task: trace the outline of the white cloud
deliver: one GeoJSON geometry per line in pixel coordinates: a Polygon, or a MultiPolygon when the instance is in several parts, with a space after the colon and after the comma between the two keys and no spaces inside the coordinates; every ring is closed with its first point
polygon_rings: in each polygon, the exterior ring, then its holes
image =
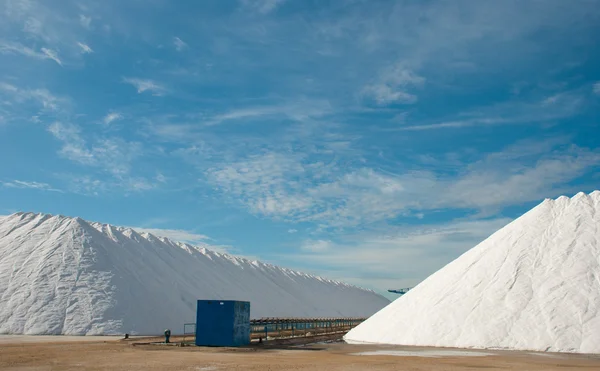
{"type": "Polygon", "coordinates": [[[558,120],[577,115],[582,109],[584,101],[579,91],[570,91],[550,96],[542,99],[528,102],[522,100],[505,102],[491,106],[485,107],[481,107],[475,110],[466,112],[459,113],[456,119],[428,124],[410,125],[398,127],[390,130],[397,131],[421,131],[443,129],[451,129],[466,128],[476,126],[509,125],[532,123],[543,123],[558,120]]]}
{"type": "Polygon", "coordinates": [[[156,184],[153,182],[143,177],[139,177],[123,176],[129,173],[129,165],[127,165],[121,169],[117,169],[117,171],[111,171],[115,174],[118,181],[117,183],[113,183],[112,186],[119,188],[124,188],[128,190],[137,192],[151,190],[156,188],[156,184]]]}
{"type": "Polygon", "coordinates": [[[412,125],[404,126],[393,130],[406,131],[421,131],[437,129],[456,128],[461,128],[473,126],[481,124],[491,124],[495,123],[504,122],[504,120],[497,121],[495,120],[486,120],[482,122],[481,120],[465,120],[461,121],[451,121],[432,124],[412,125]]]}
{"type": "Polygon", "coordinates": [[[63,174],[63,178],[69,182],[69,188],[72,192],[81,194],[98,196],[101,193],[108,191],[111,187],[108,182],[103,180],[97,179],[91,176],[86,175],[82,176],[74,176],[66,174],[63,174]]]}
{"type": "Polygon", "coordinates": [[[329,277],[366,287],[373,287],[383,291],[389,289],[404,287],[413,287],[424,279],[488,237],[513,220],[509,218],[496,218],[481,220],[456,220],[441,224],[398,227],[386,226],[385,232],[379,231],[347,235],[337,242],[325,241],[323,249],[303,249],[304,243],[300,245],[302,252],[282,255],[281,259],[295,265],[304,264],[325,273],[329,277]]]}
{"type": "Polygon", "coordinates": [[[332,112],[332,108],[328,102],[324,101],[303,101],[301,100],[296,102],[276,105],[254,107],[234,109],[227,112],[208,117],[203,120],[206,126],[212,126],[222,124],[231,121],[241,121],[259,117],[263,119],[267,117],[286,117],[296,121],[304,121],[308,119],[321,117],[332,112]]]}
{"type": "Polygon", "coordinates": [[[66,173],[60,176],[66,181],[71,192],[87,195],[97,196],[101,194],[112,192],[117,192],[122,195],[126,196],[132,193],[136,193],[151,190],[156,188],[156,184],[143,177],[139,177],[117,174],[113,174],[112,179],[102,175],[97,177],[90,175],[75,175],[66,173]]]}
{"type": "Polygon", "coordinates": [[[269,13],[275,10],[279,6],[283,4],[287,0],[241,0],[241,3],[246,7],[260,13],[265,14],[269,13]]]}
{"type": "Polygon", "coordinates": [[[417,102],[417,96],[406,91],[408,88],[422,85],[425,80],[422,76],[417,75],[415,72],[400,64],[384,70],[381,74],[377,82],[370,84],[363,88],[363,95],[372,98],[379,105],[387,105],[393,103],[399,103],[409,104],[417,102]]]}
{"type": "Polygon", "coordinates": [[[89,145],[84,138],[80,128],[73,124],[54,122],[47,130],[63,143],[58,154],[69,160],[88,167],[98,169],[104,174],[109,174],[109,179],[104,175],[99,178],[89,175],[76,175],[64,174],[62,178],[69,179],[70,188],[73,192],[96,195],[113,190],[139,192],[155,189],[157,184],[144,177],[132,174],[133,162],[143,155],[143,146],[137,142],[130,142],[118,137],[104,138],[98,138],[89,145]]]}
{"type": "Polygon", "coordinates": [[[81,52],[84,54],[88,54],[93,53],[93,50],[86,44],[79,42],[77,42],[77,45],[81,48],[81,52]]]}
{"type": "Polygon", "coordinates": [[[303,155],[286,155],[274,153],[253,156],[244,161],[227,165],[222,168],[212,168],[207,173],[211,182],[219,186],[225,192],[242,199],[252,212],[273,217],[301,221],[318,221],[333,225],[350,225],[376,220],[395,215],[398,211],[398,203],[389,201],[407,191],[403,187],[400,179],[392,176],[380,174],[370,169],[360,169],[340,175],[338,169],[331,169],[321,162],[305,162],[303,155]]]}
{"type": "Polygon", "coordinates": [[[165,183],[167,182],[167,178],[161,173],[159,173],[155,176],[155,180],[159,182],[160,183],[165,183]]]}
{"type": "Polygon", "coordinates": [[[21,104],[31,100],[36,102],[42,106],[45,110],[57,111],[61,109],[61,106],[64,106],[68,104],[68,99],[62,97],[58,97],[54,95],[46,89],[24,89],[4,82],[0,82],[0,94],[6,95],[13,102],[21,104]]]}
{"type": "Polygon", "coordinates": [[[107,114],[103,119],[104,124],[108,125],[109,124],[115,121],[122,119],[123,117],[120,113],[114,112],[110,112],[112,113],[107,114]]]}
{"type": "Polygon", "coordinates": [[[143,190],[152,188],[152,185],[142,178],[133,178],[128,176],[130,172],[132,161],[141,155],[142,151],[142,147],[140,143],[134,142],[128,142],[120,138],[105,138],[97,140],[92,146],[88,146],[81,134],[81,130],[76,125],[54,122],[48,129],[56,138],[64,143],[59,153],[64,157],[70,160],[84,165],[98,167],[118,178],[129,188],[137,190],[143,190]]]}
{"type": "Polygon", "coordinates": [[[296,229],[288,229],[288,230],[287,232],[291,234],[294,234],[298,232],[298,230],[296,229]]]}
{"type": "Polygon", "coordinates": [[[541,102],[541,106],[548,106],[553,105],[559,102],[560,96],[559,94],[555,94],[546,98],[541,102]]]}
{"type": "Polygon", "coordinates": [[[371,97],[380,105],[387,105],[393,103],[398,103],[409,104],[417,102],[417,96],[397,89],[384,84],[379,84],[377,85],[369,85],[364,88],[363,91],[364,94],[371,97]]]}
{"type": "Polygon", "coordinates": [[[53,60],[58,64],[62,67],[62,63],[57,54],[56,51],[49,49],[45,48],[41,48],[41,50],[45,56],[49,59],[53,60]]]}
{"type": "Polygon", "coordinates": [[[596,82],[593,86],[593,92],[596,94],[600,95],[600,82],[596,82]]]}
{"type": "Polygon", "coordinates": [[[415,197],[435,183],[435,176],[422,174],[419,178],[408,174],[402,177],[385,174],[366,168],[361,168],[345,172],[338,168],[332,168],[321,162],[307,162],[302,155],[286,155],[274,153],[268,153],[251,157],[245,161],[225,165],[221,168],[212,168],[207,173],[209,181],[217,186],[222,191],[238,198],[254,213],[291,221],[315,221],[331,226],[350,226],[378,221],[393,217],[417,204],[415,197]]]}
{"type": "Polygon", "coordinates": [[[23,31],[31,35],[36,36],[44,36],[43,24],[40,20],[32,17],[29,18],[24,21],[23,31]]]}
{"type": "Polygon", "coordinates": [[[86,147],[86,143],[80,135],[80,131],[78,127],[74,125],[59,123],[61,122],[55,122],[49,126],[48,131],[54,135],[58,139],[63,142],[63,146],[60,152],[63,156],[69,159],[83,164],[92,165],[96,163],[96,161],[92,153],[86,147]]]}
{"type": "Polygon", "coordinates": [[[91,17],[86,16],[82,14],[80,14],[79,17],[79,21],[81,26],[87,29],[89,29],[91,25],[92,19],[91,17]]]}
{"type": "Polygon", "coordinates": [[[277,217],[294,214],[304,211],[309,208],[311,203],[309,199],[301,195],[296,187],[301,186],[297,182],[289,180],[296,177],[300,178],[306,176],[304,167],[295,158],[273,153],[252,156],[243,161],[209,169],[207,175],[210,181],[225,192],[243,199],[252,212],[277,217]]]}
{"type": "MultiPolygon", "coordinates": [[[[3,22],[3,33],[7,40],[18,40],[22,42],[26,40],[35,46],[34,50],[27,50],[20,44],[13,44],[20,50],[15,52],[36,58],[53,60],[60,65],[81,65],[81,54],[89,53],[89,51],[83,51],[78,43],[86,32],[91,29],[92,17],[72,12],[72,6],[81,9],[85,8],[80,4],[74,4],[59,6],[51,2],[34,0],[9,0],[6,7],[0,5],[0,12],[3,22]]],[[[99,4],[91,6],[90,12],[101,16],[104,7],[99,4]]]]}
{"type": "MultiPolygon", "coordinates": [[[[112,174],[118,176],[128,175],[131,170],[131,163],[142,154],[142,144],[135,142],[129,142],[119,138],[104,138],[96,141],[91,150],[92,154],[102,168],[112,174]]],[[[141,179],[131,178],[131,187],[137,189],[148,189],[152,187],[146,181],[141,179]]]]}
{"type": "Polygon", "coordinates": [[[298,154],[268,153],[248,157],[244,160],[213,167],[206,172],[208,181],[221,191],[242,203],[253,213],[279,219],[296,222],[306,221],[319,223],[322,227],[339,227],[366,226],[393,219],[400,216],[420,218],[424,211],[451,208],[484,212],[501,210],[505,207],[557,196],[561,193],[577,190],[567,184],[600,164],[600,152],[569,145],[564,141],[555,140],[544,142],[523,142],[502,151],[485,155],[478,161],[459,164],[463,171],[452,176],[424,170],[406,171],[395,174],[365,167],[349,169],[314,161],[309,161],[307,155],[298,154]]]}
{"type": "Polygon", "coordinates": [[[276,108],[272,107],[259,107],[257,108],[247,108],[243,109],[233,110],[229,112],[217,115],[209,119],[205,123],[205,125],[210,126],[217,125],[223,123],[227,121],[232,121],[265,116],[277,114],[281,111],[276,108]]]}
{"type": "Polygon", "coordinates": [[[182,51],[188,47],[188,45],[178,37],[174,37],[173,40],[174,45],[177,51],[182,51]]]}
{"type": "Polygon", "coordinates": [[[19,90],[16,86],[6,83],[0,83],[0,90],[10,93],[15,93],[19,92],[20,88],[19,90]]]}
{"type": "Polygon", "coordinates": [[[46,191],[58,192],[62,193],[63,191],[52,187],[52,186],[46,183],[30,181],[13,180],[9,182],[4,182],[0,181],[0,185],[3,185],[4,187],[11,188],[32,189],[46,191]]]}
{"type": "Polygon", "coordinates": [[[19,43],[8,42],[0,40],[0,53],[7,54],[13,54],[15,53],[34,58],[39,59],[50,59],[54,61],[62,67],[62,63],[57,54],[56,51],[46,48],[41,48],[41,52],[36,51],[19,43]]]}
{"type": "MultiPolygon", "coordinates": [[[[578,37],[595,31],[600,12],[592,1],[566,10],[561,0],[551,0],[543,2],[531,1],[519,7],[515,1],[487,2],[477,2],[458,0],[453,2],[437,1],[409,3],[397,2],[379,3],[375,6],[369,6],[367,2],[354,2],[348,7],[354,11],[340,12],[333,18],[323,20],[324,27],[338,32],[343,41],[350,40],[358,46],[369,51],[371,56],[377,52],[387,55],[401,56],[413,65],[426,65],[441,70],[440,76],[456,73],[456,65],[476,66],[480,72],[484,69],[498,72],[498,66],[518,70],[535,58],[543,58],[558,45],[562,48],[578,37]],[[533,35],[548,27],[556,27],[556,32],[548,34],[543,46],[533,35]]],[[[573,60],[573,53],[564,58],[573,60]]],[[[592,46],[594,41],[590,40],[588,45],[592,46]]]]}
{"type": "Polygon", "coordinates": [[[326,252],[332,248],[332,242],[327,240],[309,240],[304,242],[301,246],[301,250],[316,253],[326,252]]]}
{"type": "Polygon", "coordinates": [[[126,83],[130,84],[136,88],[138,93],[150,92],[156,96],[161,96],[166,93],[166,89],[162,86],[152,80],[148,79],[130,78],[125,78],[122,80],[126,83]]]}
{"type": "Polygon", "coordinates": [[[418,75],[413,71],[406,67],[401,64],[398,64],[386,70],[385,70],[381,77],[381,80],[390,85],[399,87],[408,86],[417,86],[423,84],[425,80],[423,77],[418,75]]]}
{"type": "Polygon", "coordinates": [[[480,161],[470,165],[471,169],[458,179],[451,183],[447,183],[445,203],[449,206],[475,209],[498,208],[507,205],[539,200],[544,197],[555,197],[563,193],[570,193],[576,189],[567,185],[569,181],[576,179],[590,170],[600,165],[600,153],[573,145],[562,148],[551,145],[539,148],[548,148],[549,153],[543,153],[527,152],[528,141],[507,149],[506,153],[524,153],[511,158],[500,153],[492,154],[480,161]],[[534,165],[524,165],[534,161],[534,165]]]}
{"type": "Polygon", "coordinates": [[[116,192],[121,195],[127,196],[132,193],[137,193],[152,190],[157,188],[157,184],[146,178],[127,175],[115,174],[110,174],[114,176],[108,178],[104,175],[100,174],[98,176],[64,173],[60,175],[68,185],[69,191],[80,194],[97,196],[105,193],[116,192]]]}

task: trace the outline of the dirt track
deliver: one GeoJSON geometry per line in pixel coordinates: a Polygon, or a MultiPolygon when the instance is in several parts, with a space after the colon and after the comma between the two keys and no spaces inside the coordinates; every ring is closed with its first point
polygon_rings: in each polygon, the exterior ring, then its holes
{"type": "MultiPolygon", "coordinates": [[[[360,356],[355,353],[369,351],[403,351],[430,356],[440,350],[412,348],[357,346],[342,344],[331,344],[295,349],[238,349],[181,347],[154,345],[133,346],[129,343],[117,341],[95,342],[88,341],[75,343],[32,342],[15,344],[3,343],[0,347],[0,370],[30,371],[45,370],[203,370],[325,370],[329,371],[340,370],[471,370],[480,368],[510,370],[600,370],[600,356],[543,354],[538,355],[522,352],[509,352],[481,351],[492,355],[482,356],[463,356],[452,355],[439,358],[424,357],[374,356],[360,356]]],[[[465,355],[471,352],[453,350],[460,355],[465,355]]]]}

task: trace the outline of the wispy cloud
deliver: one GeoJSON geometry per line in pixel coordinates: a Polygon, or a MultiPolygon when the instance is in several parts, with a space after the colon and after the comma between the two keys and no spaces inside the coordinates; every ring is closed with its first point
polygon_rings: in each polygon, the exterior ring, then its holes
{"type": "Polygon", "coordinates": [[[363,95],[374,99],[377,104],[382,105],[386,105],[394,103],[401,103],[408,104],[417,102],[417,96],[406,91],[409,88],[422,85],[425,80],[422,76],[417,75],[415,72],[401,64],[385,69],[381,74],[376,82],[363,88],[363,95]]]}
{"type": "Polygon", "coordinates": [[[397,89],[384,84],[378,84],[376,85],[371,85],[367,86],[363,89],[363,93],[367,96],[371,97],[380,105],[387,105],[393,103],[398,103],[409,104],[417,102],[417,96],[397,89]]]}
{"type": "Polygon", "coordinates": [[[451,129],[466,128],[476,126],[509,125],[532,123],[541,123],[550,122],[574,116],[580,113],[584,105],[584,98],[578,91],[575,91],[551,95],[535,101],[509,101],[486,107],[481,107],[475,110],[461,113],[456,117],[450,120],[441,122],[402,126],[385,130],[396,131],[420,131],[442,129],[451,129]]]}
{"type": "Polygon", "coordinates": [[[137,193],[154,189],[158,186],[146,178],[142,177],[116,175],[111,178],[101,175],[97,176],[89,175],[78,175],[68,174],[61,174],[61,176],[68,184],[69,191],[76,193],[87,195],[99,196],[106,193],[113,192],[117,192],[126,196],[131,193],[137,193]]]}
{"type": "MultiPolygon", "coordinates": [[[[142,145],[137,142],[129,142],[121,138],[116,137],[114,138],[106,138],[96,141],[91,150],[92,154],[100,166],[109,172],[115,175],[120,176],[128,175],[131,170],[131,163],[142,154],[142,145]]],[[[138,181],[133,181],[131,185],[135,188],[147,190],[148,186],[138,181]]]]}
{"type": "Polygon", "coordinates": [[[593,92],[596,94],[600,95],[600,82],[596,82],[593,86],[593,92]]]}
{"type": "Polygon", "coordinates": [[[43,26],[42,22],[38,19],[32,17],[27,19],[24,23],[23,30],[24,32],[34,36],[42,36],[43,38],[43,26]]]}
{"type": "Polygon", "coordinates": [[[403,2],[393,2],[366,7],[364,2],[353,2],[347,6],[354,11],[344,12],[332,20],[327,18],[324,23],[331,28],[338,31],[340,38],[352,37],[354,42],[371,52],[393,51],[394,56],[400,55],[415,65],[431,64],[446,70],[456,70],[448,67],[459,65],[475,66],[479,70],[501,65],[513,68],[527,64],[532,60],[525,56],[538,58],[549,50],[541,50],[539,40],[534,34],[550,25],[558,25],[557,33],[547,33],[544,43],[562,49],[579,32],[592,32],[596,28],[593,24],[598,18],[600,13],[592,3],[566,10],[560,0],[551,0],[542,4],[534,1],[525,4],[517,10],[513,2],[479,2],[475,4],[466,0],[459,0],[451,3],[436,1],[407,4],[403,2]],[[495,55],[494,64],[488,59],[491,55],[495,55]],[[520,55],[519,61],[514,59],[520,55]]]}
{"type": "Polygon", "coordinates": [[[500,210],[507,206],[538,200],[572,190],[567,184],[600,164],[600,152],[593,150],[568,145],[563,141],[551,141],[544,144],[525,142],[485,156],[480,161],[460,163],[465,170],[453,176],[432,171],[420,170],[407,171],[394,174],[365,167],[347,169],[317,161],[308,161],[308,157],[297,154],[283,154],[269,153],[250,157],[242,161],[212,168],[207,171],[208,180],[226,194],[233,196],[253,213],[290,221],[307,221],[316,222],[326,227],[340,227],[363,226],[393,219],[399,216],[415,216],[426,219],[428,212],[446,208],[477,211],[500,210]]]}
{"type": "MultiPolygon", "coordinates": [[[[144,177],[128,176],[124,176],[117,172],[116,171],[118,181],[116,183],[114,182],[111,184],[116,188],[124,188],[127,190],[138,192],[151,190],[157,187],[156,183],[144,177]]],[[[129,169],[126,170],[129,171],[129,169]]]]}
{"type": "Polygon", "coordinates": [[[386,227],[386,232],[377,231],[351,234],[335,242],[327,241],[325,249],[304,249],[304,243],[300,245],[300,252],[289,253],[282,256],[283,260],[295,264],[305,264],[310,267],[326,271],[328,276],[366,287],[377,287],[381,289],[390,289],[402,287],[413,287],[428,276],[476,245],[513,220],[509,218],[495,218],[482,220],[456,220],[442,223],[401,227],[386,227]]]}
{"type": "Polygon", "coordinates": [[[125,78],[122,80],[126,83],[130,84],[135,87],[138,93],[150,92],[156,96],[161,96],[166,93],[166,89],[161,85],[152,80],[148,79],[130,78],[125,78]]]}
{"type": "Polygon", "coordinates": [[[318,253],[325,252],[331,249],[333,246],[332,242],[327,240],[309,240],[304,242],[301,246],[301,250],[315,253],[316,252],[318,253]]]}
{"type": "Polygon", "coordinates": [[[188,47],[188,45],[178,37],[174,37],[173,39],[173,43],[177,51],[182,51],[188,47]]]}
{"type": "Polygon", "coordinates": [[[115,121],[122,119],[123,117],[120,113],[116,112],[109,112],[103,119],[103,123],[107,125],[115,121]]]}
{"type": "Polygon", "coordinates": [[[243,119],[273,115],[282,112],[278,109],[273,107],[258,107],[256,108],[248,108],[235,110],[225,113],[214,116],[207,120],[204,124],[209,126],[216,125],[223,123],[227,121],[233,121],[243,119]]]}
{"type": "Polygon", "coordinates": [[[46,183],[31,181],[12,180],[14,181],[4,182],[0,181],[0,185],[10,188],[32,189],[36,190],[56,192],[62,193],[64,191],[57,189],[46,183]]]}
{"type": "MultiPolygon", "coordinates": [[[[82,136],[79,127],[73,124],[67,124],[59,122],[54,122],[48,129],[56,138],[63,142],[63,146],[59,153],[64,157],[75,162],[85,165],[98,167],[111,174],[116,177],[124,177],[129,175],[131,168],[131,162],[141,155],[142,147],[140,143],[134,142],[128,142],[120,138],[103,138],[96,141],[92,146],[88,146],[82,136]]],[[[148,189],[149,185],[145,181],[140,181],[140,179],[128,178],[129,186],[134,189],[148,189]]]]}
{"type": "Polygon", "coordinates": [[[0,82],[0,94],[4,94],[9,99],[16,103],[23,103],[31,100],[37,102],[45,109],[53,111],[57,111],[61,109],[62,106],[68,105],[69,101],[67,98],[56,96],[46,89],[30,89],[18,87],[14,85],[2,82],[0,82]]]}
{"type": "Polygon", "coordinates": [[[223,191],[243,200],[253,212],[274,217],[291,216],[309,210],[312,202],[295,188],[302,186],[297,182],[289,181],[290,178],[300,177],[302,175],[306,176],[304,167],[296,158],[274,153],[269,154],[252,156],[243,161],[209,169],[207,173],[208,179],[223,191]]]}
{"type": "Polygon", "coordinates": [[[19,43],[8,42],[0,40],[0,53],[7,54],[11,53],[12,54],[17,53],[25,56],[34,58],[39,59],[49,59],[54,61],[62,67],[62,62],[57,55],[56,51],[42,47],[40,52],[34,50],[19,43]]]}
{"type": "Polygon", "coordinates": [[[538,143],[525,141],[507,148],[504,152],[493,153],[481,160],[469,165],[469,170],[458,179],[450,183],[446,182],[447,186],[447,193],[443,203],[451,207],[474,208],[482,210],[489,209],[500,209],[504,206],[538,200],[545,197],[555,197],[563,193],[569,193],[578,189],[567,184],[599,165],[600,165],[600,152],[563,143],[544,142],[538,143]],[[531,145],[535,148],[526,148],[531,145]]]}
{"type": "Polygon", "coordinates": [[[76,125],[68,124],[64,124],[59,122],[55,122],[49,126],[48,131],[54,135],[58,139],[63,142],[63,146],[60,152],[64,157],[82,164],[92,165],[96,163],[96,160],[93,154],[86,147],[86,143],[80,134],[80,130],[76,125]]]}
{"type": "MultiPolygon", "coordinates": [[[[342,169],[328,166],[324,163],[307,161],[305,156],[299,154],[289,155],[274,153],[268,153],[263,155],[256,155],[238,163],[228,164],[221,168],[212,168],[207,173],[208,179],[223,191],[236,197],[247,205],[252,212],[280,219],[299,221],[316,221],[334,226],[353,225],[375,221],[394,216],[410,205],[408,190],[402,184],[402,179],[378,173],[370,169],[359,169],[344,173],[342,169]],[[403,195],[404,204],[397,201],[403,195]]],[[[420,187],[414,181],[412,187],[420,187]]]]}
{"type": "Polygon", "coordinates": [[[303,121],[309,119],[323,116],[331,112],[332,108],[328,102],[324,101],[300,101],[295,103],[278,104],[266,106],[250,107],[237,109],[233,109],[227,112],[208,117],[202,120],[206,126],[210,126],[222,124],[231,121],[237,121],[246,120],[259,117],[286,117],[298,121],[303,121]]]}
{"type": "Polygon", "coordinates": [[[0,83],[0,90],[1,90],[7,93],[15,93],[19,92],[20,88],[19,90],[16,86],[6,83],[2,82],[4,83],[0,83]]]}
{"type": "Polygon", "coordinates": [[[58,64],[62,67],[62,63],[58,56],[56,51],[46,48],[41,48],[41,50],[45,56],[49,59],[53,60],[58,64]]]}
{"type": "Polygon", "coordinates": [[[91,25],[92,19],[91,17],[80,14],[79,17],[79,21],[81,26],[87,29],[89,29],[91,25]]]}
{"type": "Polygon", "coordinates": [[[93,53],[93,50],[86,44],[79,42],[77,42],[77,45],[81,48],[81,52],[84,54],[88,54],[93,53]]]}
{"type": "MultiPolygon", "coordinates": [[[[42,1],[34,0],[9,0],[7,6],[0,8],[3,21],[3,34],[6,40],[13,40],[28,44],[29,48],[17,43],[13,43],[9,46],[14,54],[19,53],[33,58],[52,60],[62,66],[75,66],[81,64],[82,56],[90,51],[82,51],[82,47],[77,43],[85,37],[87,32],[93,28],[91,24],[93,18],[79,13],[83,8],[91,8],[89,5],[85,6],[79,3],[61,3],[59,6],[42,1]]],[[[102,6],[92,6],[97,15],[101,14],[102,6]]]]}
{"type": "Polygon", "coordinates": [[[81,194],[98,196],[100,194],[105,192],[111,188],[106,180],[101,180],[88,175],[80,176],[74,176],[70,174],[63,174],[63,178],[65,178],[69,183],[69,188],[72,192],[81,194]]]}
{"type": "Polygon", "coordinates": [[[269,13],[273,11],[287,0],[241,0],[242,5],[245,7],[253,10],[260,13],[265,14],[269,13]]]}

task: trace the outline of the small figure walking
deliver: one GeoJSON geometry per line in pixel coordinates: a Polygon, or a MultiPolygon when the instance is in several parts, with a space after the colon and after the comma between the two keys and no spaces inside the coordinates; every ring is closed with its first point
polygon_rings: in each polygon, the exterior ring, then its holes
{"type": "Polygon", "coordinates": [[[170,329],[166,329],[164,332],[165,338],[165,343],[169,343],[170,341],[171,332],[170,329]]]}

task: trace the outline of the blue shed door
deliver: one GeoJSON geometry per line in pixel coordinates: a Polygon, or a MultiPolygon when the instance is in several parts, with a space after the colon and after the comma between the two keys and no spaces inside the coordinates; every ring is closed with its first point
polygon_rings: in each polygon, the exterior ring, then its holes
{"type": "Polygon", "coordinates": [[[233,345],[233,333],[234,311],[233,302],[227,301],[199,301],[198,305],[196,335],[196,345],[227,346],[233,345]]]}

